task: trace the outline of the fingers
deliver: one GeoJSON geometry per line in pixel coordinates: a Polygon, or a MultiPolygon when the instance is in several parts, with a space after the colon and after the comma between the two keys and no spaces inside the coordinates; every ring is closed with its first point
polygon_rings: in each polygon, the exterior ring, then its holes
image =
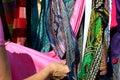
{"type": "Polygon", "coordinates": [[[69,68],[66,64],[66,60],[65,60],[61,62],[60,63],[64,65],[63,67],[64,69],[65,74],[66,73],[70,72],[69,68]]]}
{"type": "Polygon", "coordinates": [[[66,64],[66,60],[62,60],[60,63],[65,65],[66,64]]]}
{"type": "Polygon", "coordinates": [[[67,76],[67,74],[63,74],[60,76],[56,76],[52,77],[52,80],[60,80],[67,76]]]}
{"type": "Polygon", "coordinates": [[[68,66],[66,65],[66,61],[62,61],[58,63],[52,63],[51,65],[51,69],[53,69],[52,76],[54,78],[56,78],[52,80],[61,79],[62,79],[67,76],[67,75],[70,71],[68,66]]]}
{"type": "Polygon", "coordinates": [[[69,73],[70,71],[68,66],[66,64],[64,68],[66,73],[69,73]]]}

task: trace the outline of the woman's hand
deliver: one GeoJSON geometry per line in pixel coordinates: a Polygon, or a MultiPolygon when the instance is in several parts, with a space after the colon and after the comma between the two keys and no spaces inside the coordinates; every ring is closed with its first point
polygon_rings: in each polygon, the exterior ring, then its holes
{"type": "Polygon", "coordinates": [[[64,78],[65,77],[66,77],[70,70],[69,69],[67,65],[65,65],[66,63],[66,61],[63,61],[59,63],[57,62],[55,62],[49,65],[48,64],[50,71],[51,69],[51,73],[49,74],[51,74],[51,78],[55,80],[59,80],[64,78]]]}
{"type": "Polygon", "coordinates": [[[47,79],[51,78],[51,80],[58,80],[62,79],[66,76],[67,76],[68,71],[69,73],[69,69],[67,65],[64,64],[67,62],[64,61],[60,62],[54,62],[50,64],[43,69],[39,72],[23,80],[49,80],[47,79]]]}

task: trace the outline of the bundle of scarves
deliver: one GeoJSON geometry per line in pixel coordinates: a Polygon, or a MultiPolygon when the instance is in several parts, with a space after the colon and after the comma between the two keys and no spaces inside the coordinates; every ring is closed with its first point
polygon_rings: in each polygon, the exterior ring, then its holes
{"type": "MultiPolygon", "coordinates": [[[[68,7],[67,9],[66,5],[71,5],[69,1],[74,2],[73,0],[67,1],[69,0],[66,0],[66,4],[65,5],[63,0],[50,0],[52,1],[43,0],[42,3],[42,8],[40,16],[40,17],[41,18],[36,20],[36,24],[34,26],[32,22],[32,26],[33,25],[31,29],[34,27],[35,29],[32,30],[37,30],[37,31],[33,33],[33,40],[34,40],[38,43],[34,43],[37,45],[42,44],[42,42],[44,42],[49,45],[42,45],[43,52],[38,52],[32,49],[21,46],[12,42],[6,45],[6,49],[8,54],[9,60],[11,64],[11,68],[13,80],[21,80],[39,71],[52,62],[59,62],[61,61],[60,58],[62,59],[64,55],[67,61],[67,65],[70,67],[71,71],[68,77],[68,79],[72,80],[76,80],[78,71],[76,69],[78,68],[76,68],[79,63],[79,54],[77,45],[77,41],[75,37],[75,34],[76,36],[79,29],[82,18],[84,12],[84,8],[85,4],[84,5],[84,0],[76,0],[74,8],[71,19],[70,17],[70,13],[68,16],[67,13],[68,7]],[[38,33],[41,33],[41,30],[45,30],[42,33],[43,36],[42,37],[43,38],[41,43],[36,41],[36,40],[40,41],[41,38],[40,34],[38,33]],[[49,50],[51,44],[54,50],[50,51],[49,50]],[[57,28],[58,25],[59,27],[58,31],[59,30],[57,35],[54,35],[57,33],[57,29],[53,29],[56,28],[57,28]],[[55,9],[54,6],[57,6],[58,8],[59,9],[55,9]],[[69,23],[69,18],[72,21],[70,22],[69,23]],[[35,36],[39,37],[38,38],[37,40],[35,36]],[[46,35],[48,35],[48,40],[46,36],[46,35]],[[62,53],[61,55],[61,51],[63,51],[62,53]],[[81,3],[78,2],[82,1],[81,2],[81,3]],[[48,50],[50,52],[47,52],[48,50]],[[47,4],[50,3],[52,4],[47,4]],[[57,3],[56,5],[54,4],[57,3]],[[52,25],[54,26],[49,26],[52,25]],[[37,25],[37,28],[35,28],[36,27],[37,25]],[[50,20],[51,18],[51,22],[50,20]],[[42,23],[43,21],[43,25],[42,23]],[[56,38],[57,36],[57,40],[56,38]],[[44,49],[48,49],[46,50],[44,49]],[[47,51],[45,52],[43,51],[47,51]],[[49,15],[51,16],[48,16],[49,15]],[[76,17],[77,16],[79,17],[76,17]],[[38,21],[40,22],[37,22],[38,21]],[[57,22],[54,22],[55,21],[57,22]]],[[[34,14],[32,14],[32,19],[33,23],[36,17],[37,18],[36,15],[37,13],[34,14]],[[35,18],[34,17],[33,16],[35,16],[35,18]]],[[[34,1],[33,1],[32,6],[37,3],[34,1]]],[[[35,10],[36,10],[36,8],[32,8],[35,10]]],[[[74,4],[73,2],[72,4],[74,4]]]]}

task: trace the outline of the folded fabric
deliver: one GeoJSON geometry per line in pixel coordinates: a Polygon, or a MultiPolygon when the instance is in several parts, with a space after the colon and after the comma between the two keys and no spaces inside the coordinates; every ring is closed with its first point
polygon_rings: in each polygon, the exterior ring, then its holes
{"type": "Polygon", "coordinates": [[[7,51],[7,53],[10,63],[11,70],[12,76],[12,80],[22,80],[38,72],[49,64],[53,62],[59,62],[61,61],[57,55],[56,55],[54,51],[53,51],[46,53],[43,54],[42,52],[39,52],[29,48],[22,46],[21,45],[10,42],[11,43],[8,43],[5,47],[7,51]]]}

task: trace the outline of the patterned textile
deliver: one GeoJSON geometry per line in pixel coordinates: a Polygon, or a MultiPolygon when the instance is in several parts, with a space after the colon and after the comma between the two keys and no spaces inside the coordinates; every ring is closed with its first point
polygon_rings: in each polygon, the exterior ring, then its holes
{"type": "Polygon", "coordinates": [[[36,50],[43,52],[48,52],[50,49],[50,43],[46,32],[46,28],[47,24],[45,23],[47,19],[46,15],[45,17],[46,11],[46,9],[48,5],[47,6],[44,0],[41,2],[41,9],[40,18],[38,18],[38,11],[37,4],[37,0],[32,0],[31,5],[32,9],[31,14],[31,37],[32,41],[30,42],[32,42],[32,46],[31,47],[36,50]]]}
{"type": "Polygon", "coordinates": [[[83,60],[85,48],[86,44],[88,31],[90,19],[91,12],[92,6],[92,1],[90,0],[86,0],[85,5],[86,3],[85,8],[85,15],[84,28],[84,32],[83,37],[84,35],[83,39],[83,43],[82,56],[82,60],[83,60]],[[88,10],[88,8],[89,8],[89,9],[88,10]]]}
{"type": "Polygon", "coordinates": [[[78,70],[77,71],[79,72],[81,68],[82,56],[82,52],[83,44],[82,46],[83,40],[83,32],[84,28],[83,30],[84,25],[83,22],[84,24],[83,12],[84,14],[85,4],[85,0],[76,0],[75,2],[74,9],[72,15],[70,19],[70,23],[73,31],[78,40],[78,44],[80,53],[79,52],[80,56],[79,59],[80,57],[80,61],[77,67],[78,67],[78,70]]]}
{"type": "Polygon", "coordinates": [[[49,1],[47,0],[45,1],[50,3],[49,4],[48,10],[45,11],[49,11],[45,13],[47,13],[48,20],[45,22],[48,23],[47,30],[49,38],[50,41],[52,46],[57,54],[62,58],[66,52],[66,56],[67,64],[69,67],[71,71],[68,76],[69,78],[69,80],[76,80],[77,78],[76,71],[77,63],[78,63],[77,59],[79,59],[78,48],[77,42],[75,38],[75,36],[72,30],[68,19],[69,19],[68,15],[66,14],[68,13],[67,10],[67,9],[63,1],[64,0],[53,0],[49,1]]]}
{"type": "Polygon", "coordinates": [[[16,0],[15,14],[14,12],[15,15],[14,16],[13,28],[12,41],[19,44],[24,45],[26,38],[26,0],[16,0]]]}
{"type": "Polygon", "coordinates": [[[110,13],[111,13],[111,4],[112,2],[110,0],[105,0],[105,2],[104,1],[105,15],[102,15],[104,17],[104,21],[103,21],[104,26],[107,26],[104,28],[104,33],[103,33],[103,44],[102,44],[102,60],[101,60],[100,69],[99,69],[100,70],[100,75],[105,75],[107,73],[107,59],[110,59],[110,56],[108,56],[108,53],[110,53],[108,52],[109,44],[110,44],[110,23],[111,23],[111,17],[110,17],[111,15],[110,13]],[[108,17],[109,16],[109,18],[108,17]],[[109,20],[108,20],[109,19],[109,20]]]}
{"type": "Polygon", "coordinates": [[[108,22],[108,13],[104,7],[104,1],[102,0],[95,0],[95,1],[93,0],[92,3],[92,10],[90,23],[88,33],[86,46],[85,53],[82,65],[81,73],[79,75],[80,80],[93,80],[95,79],[100,66],[100,63],[102,59],[102,45],[104,38],[104,31],[107,26],[105,26],[109,24],[107,24],[108,22]]]}
{"type": "Polygon", "coordinates": [[[74,0],[63,0],[66,6],[68,13],[69,19],[70,19],[73,12],[75,2],[77,1],[74,0]]]}
{"type": "Polygon", "coordinates": [[[25,9],[26,5],[26,0],[2,0],[3,5],[6,19],[7,23],[7,25],[11,34],[12,38],[12,41],[22,45],[24,45],[26,38],[26,7],[25,9]]]}

